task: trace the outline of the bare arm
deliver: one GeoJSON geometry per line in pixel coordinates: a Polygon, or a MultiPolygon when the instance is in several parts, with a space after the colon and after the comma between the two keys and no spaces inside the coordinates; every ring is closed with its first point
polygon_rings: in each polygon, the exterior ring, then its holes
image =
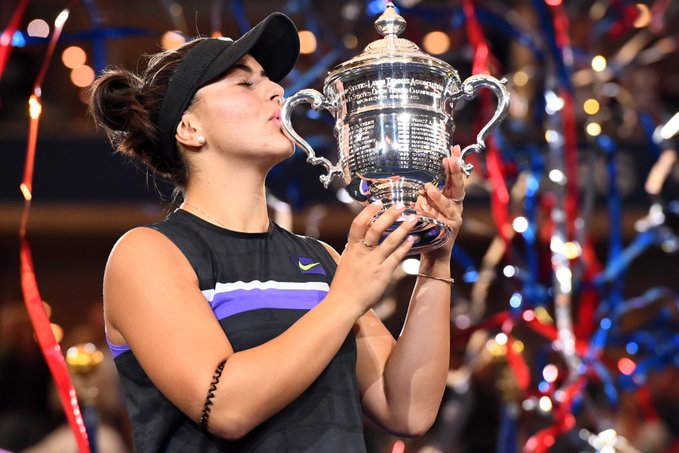
{"type": "MultiPolygon", "coordinates": [[[[358,321],[358,375],[365,411],[377,422],[390,431],[405,435],[420,435],[427,431],[434,421],[437,414],[445,387],[449,365],[450,329],[450,285],[442,281],[419,277],[415,285],[403,331],[396,342],[374,313],[369,312],[358,321]]],[[[445,278],[450,278],[450,258],[455,236],[461,225],[462,203],[451,201],[464,195],[464,184],[456,159],[446,159],[444,163],[448,173],[447,183],[442,192],[428,186],[418,209],[447,223],[453,231],[453,239],[440,249],[421,256],[420,272],[427,275],[445,278]]],[[[460,149],[456,147],[452,153],[457,156],[460,149]]]]}
{"type": "Polygon", "coordinates": [[[128,343],[149,377],[164,395],[193,420],[199,419],[212,376],[218,363],[227,359],[213,402],[209,426],[210,432],[226,438],[239,438],[294,400],[316,379],[336,353],[358,318],[377,301],[388,283],[391,275],[410,247],[410,241],[404,241],[411,225],[405,225],[392,233],[394,247],[378,257],[357,241],[369,232],[380,234],[403,210],[391,209],[381,223],[370,221],[380,207],[371,205],[359,214],[352,225],[350,240],[327,297],[278,337],[260,346],[235,353],[199,288],[196,275],[183,255],[166,237],[156,231],[144,228],[133,230],[121,239],[114,249],[107,265],[104,288],[105,310],[109,335],[115,343],[128,343]]]}

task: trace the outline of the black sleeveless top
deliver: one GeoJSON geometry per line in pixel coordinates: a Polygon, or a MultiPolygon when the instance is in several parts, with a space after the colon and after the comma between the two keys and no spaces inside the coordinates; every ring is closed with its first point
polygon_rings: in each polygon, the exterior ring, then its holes
{"type": "MultiPolygon", "coordinates": [[[[255,234],[234,232],[220,228],[182,210],[177,210],[162,222],[150,226],[168,237],[185,255],[198,276],[200,288],[236,352],[260,345],[278,336],[325,297],[337,265],[321,243],[311,238],[295,235],[272,223],[268,232],[255,234]]],[[[354,335],[350,333],[338,352],[318,379],[296,400],[238,441],[226,441],[202,432],[197,424],[172,405],[152,383],[128,346],[110,345],[122,383],[137,452],[364,452],[363,423],[356,374],[356,347],[354,335]]]]}

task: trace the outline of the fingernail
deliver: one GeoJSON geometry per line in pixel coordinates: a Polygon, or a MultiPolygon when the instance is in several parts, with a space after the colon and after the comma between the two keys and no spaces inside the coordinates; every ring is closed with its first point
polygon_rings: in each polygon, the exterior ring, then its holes
{"type": "Polygon", "coordinates": [[[410,242],[414,242],[416,238],[414,235],[410,235],[405,238],[405,241],[410,242]]]}
{"type": "Polygon", "coordinates": [[[378,199],[374,201],[371,204],[375,206],[382,206],[383,203],[382,200],[378,199]]]}
{"type": "Polygon", "coordinates": [[[403,202],[398,202],[394,205],[396,209],[400,210],[405,209],[405,206],[403,202]]]}
{"type": "Polygon", "coordinates": [[[406,217],[406,221],[410,223],[415,223],[417,220],[417,216],[414,214],[410,214],[406,217]]]}

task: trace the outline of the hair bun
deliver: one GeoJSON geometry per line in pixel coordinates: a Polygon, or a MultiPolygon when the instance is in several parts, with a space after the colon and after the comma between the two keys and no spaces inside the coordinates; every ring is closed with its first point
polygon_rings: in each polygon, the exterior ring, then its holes
{"type": "Polygon", "coordinates": [[[131,126],[140,122],[139,115],[149,117],[138,98],[143,82],[135,73],[127,70],[109,70],[96,80],[92,88],[91,112],[96,122],[109,130],[116,131],[128,132],[131,126]]]}

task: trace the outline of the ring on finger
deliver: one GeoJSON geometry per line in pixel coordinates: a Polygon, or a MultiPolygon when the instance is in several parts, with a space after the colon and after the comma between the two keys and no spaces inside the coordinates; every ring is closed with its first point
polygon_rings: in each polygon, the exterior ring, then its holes
{"type": "Polygon", "coordinates": [[[375,248],[376,246],[375,244],[371,244],[367,242],[363,239],[362,240],[361,238],[360,243],[369,248],[375,248]]]}

